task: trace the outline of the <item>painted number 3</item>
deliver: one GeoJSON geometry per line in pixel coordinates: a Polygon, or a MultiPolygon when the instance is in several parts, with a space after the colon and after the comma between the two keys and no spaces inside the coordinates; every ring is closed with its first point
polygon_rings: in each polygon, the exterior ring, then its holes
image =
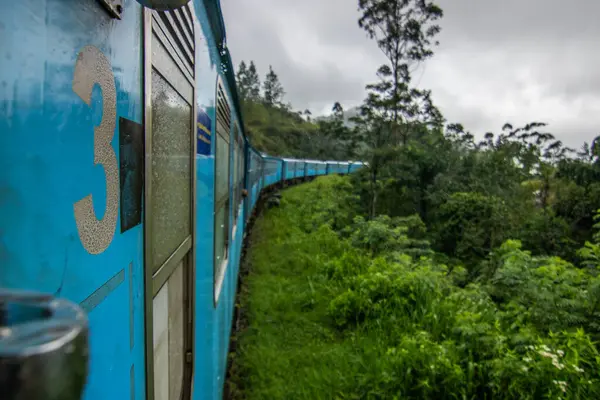
{"type": "Polygon", "coordinates": [[[91,108],[92,88],[98,83],[102,92],[102,119],[100,123],[94,130],[94,165],[101,165],[104,169],[106,185],[106,204],[103,219],[98,219],[94,210],[92,193],[74,203],[74,215],[80,239],[85,249],[92,254],[100,254],[109,246],[114,236],[118,216],[119,198],[119,174],[116,154],[111,144],[114,134],[116,123],[116,90],[114,78],[109,60],[99,49],[93,46],[86,46],[78,53],[72,85],[73,91],[91,108]]]}

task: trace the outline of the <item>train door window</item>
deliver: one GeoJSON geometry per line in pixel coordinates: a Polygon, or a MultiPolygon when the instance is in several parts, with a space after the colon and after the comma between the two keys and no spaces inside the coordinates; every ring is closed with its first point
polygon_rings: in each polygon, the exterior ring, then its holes
{"type": "Polygon", "coordinates": [[[152,233],[151,238],[152,266],[154,273],[190,234],[191,190],[190,180],[191,176],[191,145],[189,137],[191,129],[191,107],[172,87],[161,75],[152,70],[152,110],[153,114],[152,129],[152,151],[153,169],[151,189],[153,198],[151,203],[152,233]]]}
{"type": "Polygon", "coordinates": [[[185,397],[191,382],[192,365],[185,360],[185,353],[192,351],[192,331],[193,321],[191,287],[194,271],[193,249],[194,235],[194,185],[195,181],[194,144],[196,140],[194,106],[195,76],[195,56],[193,43],[184,39],[187,35],[194,36],[194,26],[190,21],[181,19],[182,15],[193,15],[187,5],[177,14],[144,9],[144,92],[145,102],[151,105],[145,111],[145,125],[146,177],[144,204],[145,257],[144,262],[145,275],[146,361],[146,373],[148,397],[156,400],[185,397]]]}
{"type": "Polygon", "coordinates": [[[252,153],[255,161],[254,162],[254,174],[253,183],[256,184],[259,182],[261,175],[261,168],[262,160],[256,153],[252,153]]]}
{"type": "Polygon", "coordinates": [[[237,144],[237,138],[239,134],[239,130],[237,124],[234,124],[233,131],[233,161],[232,170],[233,202],[233,223],[234,225],[233,232],[235,232],[235,228],[237,224],[238,206],[238,197],[241,195],[239,194],[237,184],[239,172],[239,150],[237,144]]]}
{"type": "Polygon", "coordinates": [[[231,111],[221,84],[219,82],[217,92],[217,111],[215,169],[215,227],[214,231],[215,237],[215,265],[214,269],[215,289],[215,300],[217,299],[222,281],[228,255],[229,239],[229,220],[230,198],[229,190],[230,176],[230,137],[231,111]]]}
{"type": "Polygon", "coordinates": [[[249,158],[248,169],[247,173],[248,173],[249,188],[250,190],[253,186],[254,182],[254,177],[255,159],[253,154],[250,150],[249,153],[249,158]]]}
{"type": "Polygon", "coordinates": [[[234,178],[233,182],[234,190],[234,217],[236,220],[239,213],[239,209],[242,197],[241,194],[243,182],[244,156],[243,158],[243,145],[242,147],[243,140],[237,124],[234,127],[234,136],[235,140],[234,145],[234,178]]]}
{"type": "Polygon", "coordinates": [[[249,179],[249,189],[252,189],[256,180],[256,175],[255,170],[257,166],[257,162],[255,154],[251,151],[249,151],[250,159],[249,167],[248,171],[249,179]]]}
{"type": "Polygon", "coordinates": [[[239,157],[238,170],[238,177],[237,186],[239,195],[238,199],[238,203],[242,203],[243,198],[241,194],[244,187],[244,178],[245,178],[244,174],[245,158],[244,146],[244,142],[243,138],[240,133],[237,138],[238,138],[238,153],[239,157]]]}

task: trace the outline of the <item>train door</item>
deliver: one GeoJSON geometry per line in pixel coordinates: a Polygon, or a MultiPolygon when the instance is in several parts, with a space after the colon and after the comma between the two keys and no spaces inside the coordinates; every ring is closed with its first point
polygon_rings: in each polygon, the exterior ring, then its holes
{"type": "Polygon", "coordinates": [[[144,10],[144,74],[146,181],[144,198],[145,216],[144,244],[145,248],[145,285],[147,398],[151,400],[175,400],[190,399],[193,355],[193,303],[194,261],[195,181],[195,87],[193,11],[189,5],[177,10],[164,12],[144,10]]]}

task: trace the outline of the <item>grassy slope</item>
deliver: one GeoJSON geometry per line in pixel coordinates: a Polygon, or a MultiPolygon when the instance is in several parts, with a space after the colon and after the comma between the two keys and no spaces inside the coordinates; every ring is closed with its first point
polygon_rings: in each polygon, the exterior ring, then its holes
{"type": "MultiPolygon", "coordinates": [[[[244,281],[240,302],[248,324],[240,334],[229,383],[233,399],[511,399],[600,399],[600,357],[590,338],[581,330],[563,329],[561,324],[549,334],[547,319],[564,319],[571,316],[572,305],[575,298],[584,305],[597,301],[598,277],[586,277],[587,283],[580,282],[583,272],[557,258],[534,260],[511,240],[502,247],[503,261],[499,264],[493,285],[471,285],[465,288],[452,284],[459,276],[426,257],[414,258],[394,253],[372,259],[356,246],[366,238],[373,243],[393,231],[380,221],[371,221],[368,228],[355,225],[351,240],[341,239],[331,227],[347,227],[352,214],[348,179],[331,175],[285,191],[279,208],[269,209],[255,224],[246,261],[250,266],[250,274],[244,281]],[[499,304],[493,302],[489,293],[509,298],[499,304]]],[[[386,245],[405,245],[407,236],[385,241],[386,245]]]]}
{"type": "Polygon", "coordinates": [[[241,304],[250,325],[240,334],[238,353],[233,367],[232,390],[235,398],[262,399],[319,399],[346,398],[341,393],[352,386],[357,373],[357,363],[352,360],[356,352],[350,340],[339,338],[328,320],[327,309],[329,302],[335,295],[317,271],[320,265],[344,251],[332,231],[324,230],[308,234],[302,229],[305,213],[298,213],[298,206],[306,203],[307,196],[315,196],[319,190],[319,180],[326,180],[330,178],[321,178],[315,182],[289,189],[284,192],[280,208],[270,209],[257,221],[252,233],[252,245],[247,256],[251,271],[245,281],[241,304]]]}

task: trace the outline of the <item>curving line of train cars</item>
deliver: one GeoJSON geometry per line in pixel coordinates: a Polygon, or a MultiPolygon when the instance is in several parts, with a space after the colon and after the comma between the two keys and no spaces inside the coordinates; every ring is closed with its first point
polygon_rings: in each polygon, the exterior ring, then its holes
{"type": "MultiPolygon", "coordinates": [[[[52,294],[79,304],[89,317],[89,371],[83,399],[216,399],[222,397],[241,248],[246,224],[262,189],[283,181],[326,174],[349,173],[361,167],[361,162],[318,161],[271,157],[256,152],[245,135],[219,0],[194,0],[179,8],[164,12],[144,6],[187,2],[178,0],[45,0],[0,2],[0,198],[0,288],[25,289],[52,294]]],[[[2,298],[0,292],[0,329],[5,324],[2,298]]],[[[5,349],[0,339],[0,358],[5,349]]]]}

